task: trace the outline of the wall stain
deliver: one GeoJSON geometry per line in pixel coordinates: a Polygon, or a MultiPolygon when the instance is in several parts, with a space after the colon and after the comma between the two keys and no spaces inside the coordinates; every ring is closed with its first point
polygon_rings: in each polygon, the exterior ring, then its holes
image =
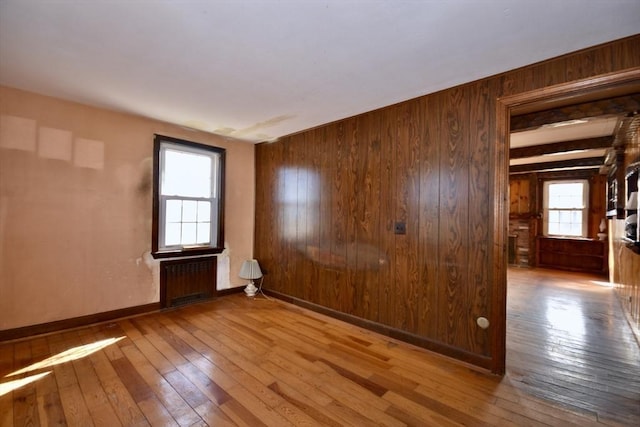
{"type": "Polygon", "coordinates": [[[147,196],[151,194],[152,188],[152,158],[149,157],[142,160],[139,165],[141,172],[140,176],[136,190],[140,196],[147,196]]]}
{"type": "MultiPolygon", "coordinates": [[[[262,140],[271,140],[273,136],[263,133],[255,133],[259,130],[274,126],[288,120],[295,118],[295,115],[280,115],[254,124],[248,127],[241,129],[237,129],[230,127],[219,127],[212,131],[215,134],[228,137],[241,138],[250,136],[262,140]]],[[[200,128],[204,129],[203,124],[199,124],[200,128]]]]}

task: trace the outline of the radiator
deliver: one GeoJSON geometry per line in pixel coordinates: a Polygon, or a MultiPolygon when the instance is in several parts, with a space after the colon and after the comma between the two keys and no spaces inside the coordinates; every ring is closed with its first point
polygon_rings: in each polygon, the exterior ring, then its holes
{"type": "Polygon", "coordinates": [[[160,301],[162,307],[171,307],[214,297],[216,293],[217,261],[217,256],[190,258],[160,262],[160,301]]]}

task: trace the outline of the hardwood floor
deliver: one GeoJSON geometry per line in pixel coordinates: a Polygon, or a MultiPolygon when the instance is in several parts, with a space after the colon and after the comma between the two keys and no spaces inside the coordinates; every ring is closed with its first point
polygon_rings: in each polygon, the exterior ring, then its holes
{"type": "Polygon", "coordinates": [[[47,425],[110,426],[229,425],[252,426],[318,425],[420,425],[483,425],[638,425],[640,421],[640,352],[609,288],[588,284],[589,277],[542,271],[511,270],[509,290],[507,376],[491,376],[430,352],[276,300],[249,299],[239,294],[162,313],[151,314],[75,330],[0,344],[0,426],[47,425]]]}
{"type": "Polygon", "coordinates": [[[608,286],[603,277],[549,270],[516,269],[508,270],[507,358],[508,375],[518,388],[532,396],[554,401],[560,406],[579,414],[589,414],[592,418],[605,422],[618,422],[624,425],[640,425],[640,349],[612,288],[608,286]]]}

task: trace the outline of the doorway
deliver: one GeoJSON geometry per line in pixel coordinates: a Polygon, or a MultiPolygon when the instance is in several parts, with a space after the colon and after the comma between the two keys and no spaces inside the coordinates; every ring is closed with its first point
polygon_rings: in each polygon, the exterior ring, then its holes
{"type": "Polygon", "coordinates": [[[533,91],[504,97],[497,100],[496,123],[497,146],[494,155],[494,190],[495,194],[494,219],[495,240],[501,245],[494,245],[495,274],[496,294],[494,300],[497,304],[492,319],[497,328],[493,343],[494,353],[492,372],[503,374],[506,368],[507,270],[508,260],[503,250],[507,242],[508,207],[507,203],[508,185],[509,146],[510,122],[512,115],[534,113],[557,107],[636,93],[640,90],[640,68],[599,76],[594,78],[562,84],[533,91]]]}

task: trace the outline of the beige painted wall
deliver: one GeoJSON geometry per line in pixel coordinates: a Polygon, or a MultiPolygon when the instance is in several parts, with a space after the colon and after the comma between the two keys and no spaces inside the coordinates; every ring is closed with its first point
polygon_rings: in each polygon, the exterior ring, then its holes
{"type": "Polygon", "coordinates": [[[244,285],[237,276],[242,260],[252,257],[254,233],[254,145],[131,115],[114,112],[0,86],[0,330],[32,325],[151,303],[159,301],[158,262],[150,257],[152,192],[151,178],[154,133],[170,136],[226,148],[225,252],[219,256],[218,289],[244,285]]]}

